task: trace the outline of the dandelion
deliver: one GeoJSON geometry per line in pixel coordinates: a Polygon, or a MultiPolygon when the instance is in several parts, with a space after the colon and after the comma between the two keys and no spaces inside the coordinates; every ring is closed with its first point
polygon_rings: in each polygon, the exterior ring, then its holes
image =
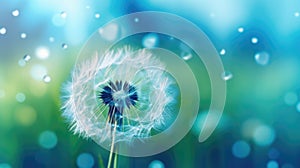
{"type": "Polygon", "coordinates": [[[72,80],[65,84],[63,88],[64,94],[62,97],[63,106],[62,104],[63,115],[70,123],[70,129],[76,134],[93,139],[96,143],[111,142],[111,153],[109,159],[108,167],[110,168],[112,152],[116,152],[114,145],[119,142],[126,142],[131,143],[134,138],[147,138],[151,136],[153,131],[161,131],[166,128],[172,117],[172,112],[170,105],[175,101],[174,96],[170,93],[170,89],[175,83],[173,78],[165,71],[165,67],[163,63],[149,51],[142,49],[134,51],[128,47],[121,48],[123,49],[109,51],[103,55],[96,55],[90,59],[76,66],[71,74],[72,80]]]}

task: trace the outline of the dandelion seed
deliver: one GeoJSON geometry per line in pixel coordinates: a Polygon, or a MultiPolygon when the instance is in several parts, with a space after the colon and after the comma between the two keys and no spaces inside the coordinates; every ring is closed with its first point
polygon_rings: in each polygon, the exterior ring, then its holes
{"type": "Polygon", "coordinates": [[[166,73],[164,64],[157,58],[148,51],[144,49],[133,51],[128,47],[115,51],[110,51],[103,55],[99,56],[97,55],[90,59],[76,66],[72,74],[72,81],[68,82],[64,87],[64,94],[62,97],[63,104],[62,108],[64,117],[70,121],[71,129],[77,134],[91,138],[99,144],[105,141],[112,141],[112,145],[116,142],[121,141],[130,143],[134,138],[146,138],[152,136],[151,132],[154,130],[160,131],[166,128],[171,115],[171,113],[168,107],[175,100],[167,90],[176,82],[166,73]]]}

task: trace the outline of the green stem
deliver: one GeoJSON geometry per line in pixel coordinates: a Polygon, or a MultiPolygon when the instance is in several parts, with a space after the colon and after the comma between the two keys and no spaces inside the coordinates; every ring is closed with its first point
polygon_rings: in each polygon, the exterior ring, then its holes
{"type": "MultiPolygon", "coordinates": [[[[111,166],[113,154],[114,153],[115,139],[116,126],[115,124],[113,131],[112,140],[112,142],[110,152],[108,163],[107,168],[110,168],[111,166]]],[[[115,123],[116,124],[116,120],[115,123]]]]}

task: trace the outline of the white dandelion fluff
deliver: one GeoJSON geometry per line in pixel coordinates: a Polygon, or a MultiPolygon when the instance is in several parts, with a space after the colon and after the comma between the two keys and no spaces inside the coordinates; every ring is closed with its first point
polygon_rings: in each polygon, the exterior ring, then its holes
{"type": "Polygon", "coordinates": [[[170,89],[175,83],[174,79],[165,71],[165,67],[163,63],[149,51],[142,49],[134,51],[128,47],[123,48],[115,51],[110,51],[101,56],[97,55],[76,66],[71,75],[72,79],[63,86],[64,93],[62,97],[63,106],[62,104],[63,115],[70,123],[70,127],[72,131],[85,137],[90,137],[98,143],[112,140],[114,134],[115,142],[120,141],[131,142],[133,138],[145,138],[150,137],[153,131],[161,131],[168,127],[172,116],[171,104],[175,102],[174,94],[170,94],[170,89]]]}

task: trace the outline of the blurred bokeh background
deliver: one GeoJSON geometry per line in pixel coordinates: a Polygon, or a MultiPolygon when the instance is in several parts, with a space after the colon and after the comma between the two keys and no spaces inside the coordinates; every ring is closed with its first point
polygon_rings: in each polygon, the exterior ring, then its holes
{"type": "MultiPolygon", "coordinates": [[[[0,0],[0,168],[22,167],[98,167],[107,163],[109,152],[103,149],[91,140],[79,137],[68,131],[68,123],[61,117],[60,104],[60,87],[68,78],[80,50],[93,32],[112,19],[133,12],[149,10],[169,12],[183,17],[191,21],[204,31],[215,46],[223,62],[226,71],[225,80],[227,80],[227,98],[225,110],[217,129],[207,141],[199,144],[198,137],[210,103],[210,89],[209,80],[203,64],[190,63],[194,68],[199,70],[198,79],[203,84],[200,88],[201,94],[201,105],[198,116],[193,128],[181,142],[167,151],[157,155],[142,158],[120,157],[119,167],[157,168],[182,167],[242,167],[295,168],[300,167],[300,74],[300,1],[294,0],[287,1],[231,0],[208,1],[188,0],[184,1],[166,0],[162,1],[156,0],[133,1],[79,0],[74,1],[60,0],[31,0],[27,1],[9,0],[0,0]]],[[[152,34],[135,41],[140,46],[149,38],[152,46],[161,38],[152,34]]],[[[169,47],[178,50],[178,45],[169,47]]]]}

